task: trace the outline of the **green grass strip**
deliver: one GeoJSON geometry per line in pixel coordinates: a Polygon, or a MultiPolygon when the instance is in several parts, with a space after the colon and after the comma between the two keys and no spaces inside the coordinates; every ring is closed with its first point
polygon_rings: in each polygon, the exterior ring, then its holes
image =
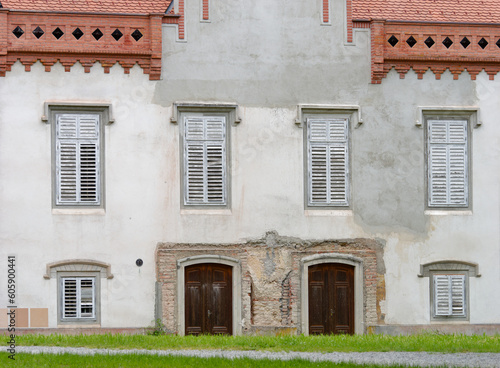
{"type": "Polygon", "coordinates": [[[94,367],[105,368],[109,367],[134,368],[139,367],[143,368],[154,367],[185,368],[252,368],[258,368],[262,367],[271,368],[307,368],[311,367],[324,368],[372,368],[395,367],[400,368],[405,367],[400,365],[387,366],[373,365],[359,365],[348,363],[316,362],[312,362],[298,359],[285,361],[269,360],[255,360],[247,358],[239,358],[234,360],[221,358],[204,358],[182,357],[139,355],[134,354],[128,355],[109,355],[83,356],[68,354],[16,354],[16,360],[12,361],[7,357],[7,353],[0,353],[0,366],[5,367],[12,366],[24,368],[57,367],[82,367],[89,368],[94,367]]]}
{"type": "Polygon", "coordinates": [[[30,346],[50,346],[125,349],[155,349],[159,350],[176,349],[207,349],[242,350],[316,352],[351,352],[420,351],[449,353],[468,352],[485,352],[500,353],[500,335],[491,336],[483,335],[461,335],[423,334],[407,336],[367,335],[302,336],[192,336],[162,335],[158,336],[146,335],[113,335],[109,334],[99,335],[61,335],[55,334],[46,336],[40,335],[29,335],[17,336],[16,341],[17,345],[30,346]]]}

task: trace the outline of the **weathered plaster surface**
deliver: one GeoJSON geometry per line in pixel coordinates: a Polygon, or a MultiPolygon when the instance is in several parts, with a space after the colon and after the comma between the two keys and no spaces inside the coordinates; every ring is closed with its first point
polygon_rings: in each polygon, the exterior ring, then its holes
{"type": "MultiPolygon", "coordinates": [[[[47,263],[74,258],[92,259],[111,264],[115,278],[101,282],[102,327],[143,327],[152,323],[154,316],[155,251],[157,244],[206,244],[197,250],[186,246],[173,256],[159,258],[165,273],[175,272],[175,258],[204,252],[209,254],[236,253],[246,268],[242,276],[242,325],[272,325],[289,326],[298,323],[296,293],[287,298],[282,284],[289,276],[290,290],[297,290],[294,251],[301,256],[313,252],[331,251],[332,247],[311,246],[325,240],[353,254],[357,239],[383,245],[369,250],[376,253],[373,300],[365,318],[368,324],[430,324],[429,282],[417,277],[421,264],[450,259],[479,264],[483,277],[470,280],[470,324],[500,323],[500,310],[490,307],[499,303],[500,257],[500,124],[500,80],[490,81],[484,71],[472,82],[467,75],[456,80],[446,71],[438,81],[430,71],[420,81],[411,70],[403,80],[392,70],[379,86],[370,84],[370,44],[368,31],[355,32],[354,45],[345,46],[341,1],[333,1],[332,26],[320,26],[321,2],[271,2],[262,0],[238,3],[225,0],[212,3],[209,22],[199,23],[199,2],[186,2],[186,42],[177,42],[175,28],[163,26],[163,79],[154,83],[136,66],[125,76],[121,67],[115,65],[108,75],[96,64],[88,74],[77,63],[69,74],[57,63],[48,74],[38,62],[28,74],[18,62],[0,83],[0,257],[17,254],[18,306],[49,308],[49,326],[56,327],[57,289],[55,281],[43,279],[47,263]],[[116,122],[105,128],[105,214],[63,215],[51,212],[51,128],[39,120],[46,100],[106,101],[112,103],[116,122]],[[232,102],[238,104],[242,123],[230,127],[231,208],[225,211],[181,210],[179,125],[169,123],[174,101],[205,102],[232,102]],[[346,212],[304,211],[304,133],[295,123],[298,104],[361,105],[364,124],[351,130],[352,207],[346,212]],[[424,130],[415,126],[419,106],[478,106],[482,126],[472,131],[472,207],[469,213],[425,214],[424,130]],[[263,246],[262,235],[273,230],[287,238],[268,236],[263,246]],[[141,269],[134,264],[137,258],[145,260],[141,269]],[[263,300],[265,295],[273,295],[272,300],[263,300]],[[281,314],[290,307],[290,315],[281,314]]],[[[174,283],[163,283],[163,314],[176,309],[174,283]]],[[[0,282],[0,293],[5,292],[5,284],[0,282]]]]}

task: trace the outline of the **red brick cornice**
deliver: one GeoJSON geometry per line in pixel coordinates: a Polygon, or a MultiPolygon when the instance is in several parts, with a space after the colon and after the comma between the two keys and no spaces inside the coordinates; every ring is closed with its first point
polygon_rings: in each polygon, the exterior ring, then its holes
{"type": "MultiPolygon", "coordinates": [[[[393,67],[403,79],[407,72],[412,68],[420,80],[429,69],[435,74],[436,79],[440,79],[443,72],[449,70],[453,75],[454,79],[458,79],[461,73],[466,70],[474,81],[477,75],[484,70],[492,81],[500,69],[500,25],[494,24],[425,23],[421,22],[391,22],[380,19],[374,19],[370,21],[371,37],[371,59],[372,83],[379,84],[393,67]]],[[[355,26],[362,24],[362,22],[356,22],[355,26]]]]}
{"type": "Polygon", "coordinates": [[[60,62],[68,73],[75,63],[79,62],[84,66],[85,72],[90,72],[91,67],[98,61],[103,67],[105,73],[109,73],[110,68],[117,63],[121,65],[126,73],[137,63],[152,80],[160,80],[161,72],[162,44],[162,21],[164,14],[137,15],[133,14],[96,14],[53,12],[11,11],[0,8],[0,76],[4,76],[16,61],[20,61],[25,67],[26,71],[30,71],[31,65],[40,60],[48,73],[56,62],[60,62]],[[38,39],[33,32],[38,28],[44,33],[38,39]],[[77,38],[74,33],[79,28],[81,35],[77,38]],[[116,35],[121,33],[120,38],[112,36],[117,29],[116,35]]]}

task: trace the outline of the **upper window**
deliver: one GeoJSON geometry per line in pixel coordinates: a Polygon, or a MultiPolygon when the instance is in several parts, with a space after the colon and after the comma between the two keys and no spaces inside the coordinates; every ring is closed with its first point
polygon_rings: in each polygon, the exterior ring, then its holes
{"type": "Polygon", "coordinates": [[[349,206],[349,117],[336,116],[322,117],[310,117],[306,119],[307,129],[307,206],[333,206],[344,207],[349,206]]]}
{"type": "Polygon", "coordinates": [[[183,167],[183,195],[184,205],[214,205],[225,206],[228,202],[227,165],[227,116],[215,114],[207,116],[186,114],[183,118],[183,154],[184,158],[183,167]]]}
{"type": "Polygon", "coordinates": [[[461,117],[442,117],[432,118],[428,117],[426,121],[427,125],[426,133],[427,137],[426,141],[427,145],[427,177],[428,199],[428,207],[446,207],[467,208],[469,205],[469,170],[470,140],[469,135],[470,127],[469,120],[461,117]]]}
{"type": "Polygon", "coordinates": [[[53,204],[57,207],[85,206],[90,207],[103,207],[103,196],[104,178],[103,171],[104,167],[103,160],[104,153],[103,146],[103,126],[108,118],[108,106],[89,106],[58,105],[49,107],[50,111],[50,120],[53,126],[53,163],[54,167],[53,184],[53,204]]]}

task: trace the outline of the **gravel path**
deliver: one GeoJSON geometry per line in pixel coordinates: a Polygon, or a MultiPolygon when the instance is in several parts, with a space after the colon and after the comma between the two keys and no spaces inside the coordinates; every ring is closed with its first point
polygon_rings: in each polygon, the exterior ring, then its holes
{"type": "Polygon", "coordinates": [[[282,353],[258,351],[199,350],[158,350],[130,349],[126,350],[106,349],[70,348],[62,347],[25,347],[17,346],[15,352],[36,354],[45,353],[56,354],[65,353],[83,355],[107,354],[111,355],[124,354],[143,354],[165,356],[170,355],[208,358],[209,357],[219,357],[232,359],[243,357],[254,359],[277,359],[281,360],[300,359],[315,361],[350,362],[360,364],[399,364],[408,366],[427,367],[441,366],[454,367],[500,367],[500,353],[464,353],[452,354],[417,352],[374,352],[352,353],[324,353],[296,352],[282,353]]]}

